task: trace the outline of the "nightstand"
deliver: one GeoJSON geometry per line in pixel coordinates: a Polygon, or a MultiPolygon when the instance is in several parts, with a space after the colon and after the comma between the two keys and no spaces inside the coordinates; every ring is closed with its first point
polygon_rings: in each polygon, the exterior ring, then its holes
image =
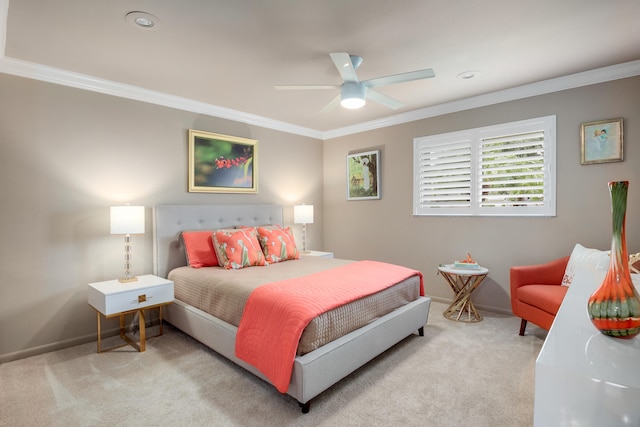
{"type": "Polygon", "coordinates": [[[160,324],[158,336],[163,335],[162,307],[173,302],[174,298],[174,285],[172,281],[152,275],[141,275],[135,282],[122,283],[117,280],[106,281],[89,284],[88,295],[88,303],[96,310],[97,322],[97,349],[98,353],[102,352],[101,345],[101,316],[107,318],[120,317],[120,336],[126,343],[113,348],[118,348],[128,344],[136,348],[141,352],[145,351],[146,342],[145,319],[145,310],[158,308],[160,324]],[[125,332],[125,315],[138,313],[139,319],[139,344],[135,343],[125,332]]]}
{"type": "Polygon", "coordinates": [[[309,251],[305,253],[303,252],[301,252],[302,255],[309,256],[315,256],[322,257],[333,258],[334,256],[333,252],[313,251],[309,251]]]}

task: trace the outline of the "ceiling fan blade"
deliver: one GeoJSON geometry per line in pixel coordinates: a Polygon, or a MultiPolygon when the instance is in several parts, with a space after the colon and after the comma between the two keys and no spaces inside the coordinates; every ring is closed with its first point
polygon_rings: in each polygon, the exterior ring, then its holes
{"type": "Polygon", "coordinates": [[[348,53],[341,52],[339,53],[330,53],[330,56],[342,78],[344,81],[359,82],[351,59],[348,53]]]}
{"type": "Polygon", "coordinates": [[[371,79],[364,82],[368,87],[374,87],[394,84],[397,83],[405,82],[435,77],[435,72],[431,69],[425,69],[416,71],[404,73],[382,77],[371,79]]]}
{"type": "Polygon", "coordinates": [[[378,103],[394,110],[396,110],[404,106],[404,104],[388,96],[374,90],[368,89],[367,92],[367,98],[378,103]]]}
{"type": "Polygon", "coordinates": [[[329,112],[335,109],[340,103],[341,99],[341,95],[339,95],[335,97],[335,98],[322,108],[321,113],[324,113],[329,112]]]}
{"type": "Polygon", "coordinates": [[[341,87],[337,85],[277,85],[273,87],[277,90],[317,90],[334,89],[338,89],[341,87]]]}

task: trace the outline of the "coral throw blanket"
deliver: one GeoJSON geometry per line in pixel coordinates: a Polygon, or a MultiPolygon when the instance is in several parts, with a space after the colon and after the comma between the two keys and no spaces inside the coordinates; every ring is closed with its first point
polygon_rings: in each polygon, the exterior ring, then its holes
{"type": "Polygon", "coordinates": [[[298,278],[280,281],[260,286],[249,295],[238,330],[236,340],[236,356],[251,364],[263,373],[282,394],[288,390],[298,343],[304,329],[313,318],[336,307],[378,292],[414,275],[420,275],[420,295],[424,295],[423,277],[420,272],[396,265],[373,261],[359,261],[343,266],[298,278]]]}

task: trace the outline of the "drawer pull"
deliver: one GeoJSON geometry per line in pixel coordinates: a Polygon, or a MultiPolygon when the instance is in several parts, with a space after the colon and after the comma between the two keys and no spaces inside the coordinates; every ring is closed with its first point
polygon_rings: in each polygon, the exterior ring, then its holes
{"type": "Polygon", "coordinates": [[[147,298],[146,300],[146,294],[143,294],[138,296],[138,303],[141,303],[146,302],[147,298]]]}

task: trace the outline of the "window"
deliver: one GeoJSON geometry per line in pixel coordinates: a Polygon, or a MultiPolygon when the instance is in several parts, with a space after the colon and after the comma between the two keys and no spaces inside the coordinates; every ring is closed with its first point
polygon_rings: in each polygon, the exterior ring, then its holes
{"type": "Polygon", "coordinates": [[[539,118],[414,139],[414,215],[517,216],[555,216],[555,115],[539,118]]]}

